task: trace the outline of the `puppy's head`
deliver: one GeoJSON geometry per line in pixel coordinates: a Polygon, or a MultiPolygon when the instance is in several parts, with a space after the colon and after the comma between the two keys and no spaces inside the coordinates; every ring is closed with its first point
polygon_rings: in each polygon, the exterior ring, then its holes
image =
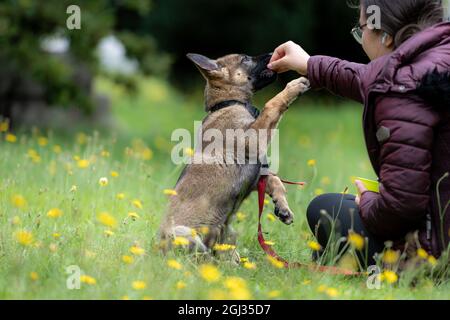
{"type": "Polygon", "coordinates": [[[225,56],[216,60],[210,59],[202,55],[196,54],[188,54],[187,57],[194,63],[211,86],[216,87],[234,87],[251,92],[255,92],[273,83],[277,79],[277,74],[273,71],[267,68],[269,62],[272,54],[266,54],[255,57],[248,56],[243,54],[233,54],[225,56]]]}

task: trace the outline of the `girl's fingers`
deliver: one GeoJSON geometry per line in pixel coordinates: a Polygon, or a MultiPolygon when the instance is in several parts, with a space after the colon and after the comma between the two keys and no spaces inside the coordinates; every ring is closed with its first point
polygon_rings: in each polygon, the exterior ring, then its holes
{"type": "Polygon", "coordinates": [[[358,190],[359,194],[363,194],[364,192],[368,191],[366,187],[364,185],[360,180],[355,180],[355,184],[358,190]]]}
{"type": "Polygon", "coordinates": [[[273,54],[271,58],[269,63],[271,63],[280,59],[284,57],[286,53],[285,50],[285,46],[286,45],[282,44],[275,49],[273,54]]]}
{"type": "Polygon", "coordinates": [[[279,73],[285,72],[289,69],[286,66],[286,62],[284,58],[277,60],[271,63],[269,63],[268,68],[275,71],[279,73]]]}

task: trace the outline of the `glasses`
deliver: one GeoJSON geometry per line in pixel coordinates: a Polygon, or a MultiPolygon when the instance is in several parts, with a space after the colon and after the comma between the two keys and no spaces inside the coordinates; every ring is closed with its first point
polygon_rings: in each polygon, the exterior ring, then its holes
{"type": "Polygon", "coordinates": [[[356,26],[351,30],[351,33],[357,42],[361,45],[362,45],[362,40],[364,28],[369,24],[365,23],[367,24],[359,25],[359,24],[356,26]]]}

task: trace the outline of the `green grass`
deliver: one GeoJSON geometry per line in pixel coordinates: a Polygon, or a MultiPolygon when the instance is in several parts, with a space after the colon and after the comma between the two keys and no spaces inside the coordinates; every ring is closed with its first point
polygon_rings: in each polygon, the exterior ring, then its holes
{"type": "MultiPolygon", "coordinates": [[[[155,299],[201,299],[229,297],[232,291],[237,298],[250,294],[252,298],[265,299],[276,296],[283,299],[448,299],[449,283],[436,286],[424,275],[412,286],[410,277],[403,275],[395,285],[384,284],[380,290],[367,290],[365,278],[347,278],[312,272],[304,269],[285,270],[276,268],[269,263],[257,243],[257,198],[255,193],[240,208],[246,219],[232,223],[239,234],[238,251],[256,265],[256,271],[222,261],[215,263],[222,275],[220,281],[209,283],[199,275],[198,264],[194,258],[178,251],[162,256],[157,249],[157,230],[168,201],[162,190],[173,187],[182,168],[174,166],[170,159],[170,133],[178,127],[193,130],[193,120],[201,120],[204,115],[200,94],[189,98],[175,93],[162,82],[155,80],[143,81],[140,93],[129,98],[110,83],[100,80],[97,87],[111,94],[116,127],[106,132],[87,132],[87,141],[77,141],[77,134],[67,139],[52,131],[17,133],[16,143],[6,142],[4,133],[0,145],[0,299],[140,299],[148,297],[155,299]],[[82,283],[80,290],[69,290],[65,284],[69,275],[65,270],[72,265],[80,266],[82,273],[95,278],[96,284],[82,283]],[[230,276],[243,278],[248,290],[230,290],[224,286],[224,279],[230,276]],[[118,222],[114,228],[107,227],[98,220],[98,214],[108,212],[118,222]],[[30,232],[33,238],[28,245],[18,243],[17,234],[20,230],[30,232]],[[64,213],[60,218],[49,218],[46,213],[53,208],[59,208],[64,213]],[[176,259],[182,266],[182,271],[167,267],[167,259],[176,259]],[[129,250],[134,244],[146,250],[143,256],[132,255],[129,250]],[[147,287],[141,291],[133,288],[133,281],[144,281],[147,287]],[[77,157],[89,160],[89,168],[78,167],[77,157]],[[26,202],[23,206],[10,200],[16,195],[22,195],[26,202]],[[41,159],[35,164],[29,154],[34,149],[41,159]],[[121,260],[124,255],[133,256],[134,262],[128,265],[121,260]],[[48,143],[42,146],[37,143],[40,136],[48,136],[48,143]],[[142,155],[148,148],[152,151],[151,159],[143,159],[142,155]],[[99,186],[100,177],[108,177],[109,183],[105,186],[99,186]],[[57,154],[52,150],[55,144],[61,145],[62,152],[57,154]],[[128,216],[128,212],[135,212],[140,216],[135,221],[128,216]],[[135,198],[142,202],[142,210],[133,205],[135,198]],[[111,177],[110,171],[118,171],[119,177],[111,177]],[[125,193],[125,199],[117,199],[117,193],[125,193]],[[176,289],[180,280],[185,284],[184,288],[176,289]],[[38,275],[36,280],[29,276],[33,271],[38,275]],[[111,230],[114,234],[107,236],[104,230],[111,230]]],[[[300,98],[290,109],[280,126],[281,176],[294,180],[305,180],[311,182],[306,189],[288,187],[290,205],[296,215],[295,225],[287,227],[280,222],[264,218],[264,228],[277,251],[289,260],[310,262],[311,253],[306,241],[313,239],[305,220],[305,210],[310,200],[320,192],[342,192],[347,185],[353,193],[349,177],[353,175],[374,178],[365,150],[361,126],[361,108],[353,104],[325,107],[300,98]],[[309,159],[317,160],[315,168],[306,165],[309,159]]],[[[273,208],[271,203],[264,212],[269,214],[273,208]]],[[[266,96],[256,100],[261,107],[266,96]]]]}

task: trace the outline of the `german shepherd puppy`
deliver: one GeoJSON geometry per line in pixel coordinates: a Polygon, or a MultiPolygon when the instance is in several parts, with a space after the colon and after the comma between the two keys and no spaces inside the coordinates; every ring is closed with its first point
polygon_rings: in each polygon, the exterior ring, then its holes
{"type": "MultiPolygon", "coordinates": [[[[263,169],[262,162],[257,163],[233,164],[223,163],[203,164],[190,164],[185,167],[175,187],[176,195],[171,197],[167,214],[163,220],[160,229],[161,242],[164,249],[170,247],[172,238],[182,237],[188,240],[190,249],[201,252],[213,252],[215,244],[235,244],[236,236],[229,225],[231,218],[251,192],[257,190],[257,184],[263,169]]],[[[274,82],[278,75],[267,67],[271,54],[254,57],[237,54],[228,55],[215,60],[196,54],[186,55],[197,67],[207,82],[205,92],[205,110],[208,114],[202,123],[202,132],[212,129],[218,130],[225,136],[226,129],[251,129],[259,135],[260,130],[266,130],[270,142],[270,131],[276,128],[283,114],[297,97],[310,87],[307,78],[299,78],[289,83],[284,90],[268,102],[259,116],[259,112],[250,102],[254,93],[274,82]]],[[[265,192],[271,197],[275,205],[275,213],[281,221],[288,225],[293,222],[293,215],[286,198],[286,190],[277,175],[269,175],[265,192]]],[[[202,147],[195,152],[205,155],[205,150],[211,141],[202,137],[202,147]]],[[[260,145],[258,158],[264,157],[268,146],[260,145]]],[[[223,160],[229,151],[225,149],[221,155],[223,160]]],[[[233,260],[239,260],[239,255],[234,251],[233,260]]]]}

